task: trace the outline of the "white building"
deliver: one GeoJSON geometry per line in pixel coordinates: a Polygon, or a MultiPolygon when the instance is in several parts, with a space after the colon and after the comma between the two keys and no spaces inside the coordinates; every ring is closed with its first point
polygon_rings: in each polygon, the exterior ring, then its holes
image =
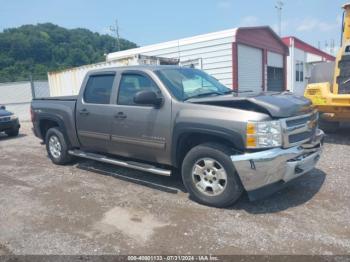
{"type": "Polygon", "coordinates": [[[78,93],[83,78],[88,70],[124,65],[131,65],[142,62],[138,56],[153,57],[159,57],[179,60],[180,65],[185,66],[191,66],[197,68],[202,69],[230,88],[242,90],[263,91],[269,90],[280,91],[285,90],[286,84],[286,58],[288,54],[288,48],[270,27],[262,26],[264,27],[249,27],[237,28],[206,34],[160,43],[108,54],[106,58],[106,62],[84,66],[57,72],[50,72],[48,75],[51,95],[73,95],[78,93]]]}
{"type": "Polygon", "coordinates": [[[285,37],[281,39],[289,48],[289,55],[287,59],[287,90],[291,91],[299,95],[303,95],[311,73],[312,65],[316,63],[323,62],[335,62],[335,57],[328,54],[306,43],[295,37],[285,37]]]}
{"type": "Polygon", "coordinates": [[[107,61],[111,61],[132,55],[140,54],[150,56],[157,56],[171,58],[178,58],[180,61],[180,65],[187,66],[191,65],[205,71],[216,78],[225,85],[234,89],[244,90],[261,91],[271,90],[280,91],[285,90],[285,78],[286,74],[285,63],[288,53],[288,49],[282,41],[270,27],[262,26],[260,27],[245,27],[237,28],[170,41],[108,54],[107,61]]]}

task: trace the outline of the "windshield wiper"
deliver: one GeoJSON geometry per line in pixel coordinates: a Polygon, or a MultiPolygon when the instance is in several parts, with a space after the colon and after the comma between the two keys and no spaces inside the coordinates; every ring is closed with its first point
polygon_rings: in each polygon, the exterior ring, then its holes
{"type": "Polygon", "coordinates": [[[232,89],[232,90],[227,91],[223,94],[227,94],[236,93],[236,94],[243,93],[253,92],[253,90],[245,90],[241,91],[232,89]]]}
{"type": "Polygon", "coordinates": [[[191,96],[183,100],[185,101],[193,98],[197,98],[205,96],[216,95],[223,95],[224,93],[214,91],[212,92],[202,93],[197,95],[191,96]]]}

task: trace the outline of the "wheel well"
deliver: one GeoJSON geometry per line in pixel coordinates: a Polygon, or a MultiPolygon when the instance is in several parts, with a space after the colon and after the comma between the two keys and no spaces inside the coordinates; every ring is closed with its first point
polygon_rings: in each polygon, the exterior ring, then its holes
{"type": "Polygon", "coordinates": [[[213,143],[222,144],[229,147],[234,148],[235,148],[235,145],[230,141],[229,140],[215,135],[199,133],[188,133],[181,135],[179,139],[177,144],[178,144],[176,152],[176,166],[179,167],[181,166],[183,160],[188,152],[194,147],[200,144],[207,143],[213,143]]]}
{"type": "Polygon", "coordinates": [[[45,137],[48,130],[53,127],[59,127],[59,125],[56,121],[52,120],[44,119],[46,120],[41,120],[40,123],[40,132],[43,140],[45,140],[45,137]]]}

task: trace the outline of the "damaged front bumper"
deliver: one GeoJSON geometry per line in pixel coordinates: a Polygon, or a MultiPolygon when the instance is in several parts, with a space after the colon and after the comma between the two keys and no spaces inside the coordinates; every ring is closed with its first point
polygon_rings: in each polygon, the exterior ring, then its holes
{"type": "Polygon", "coordinates": [[[308,172],[314,168],[321,154],[324,135],[323,131],[318,129],[312,141],[308,143],[286,149],[284,148],[276,148],[254,153],[249,153],[241,155],[234,155],[230,157],[245,189],[248,193],[250,200],[255,200],[266,196],[282,188],[290,181],[308,172]]]}

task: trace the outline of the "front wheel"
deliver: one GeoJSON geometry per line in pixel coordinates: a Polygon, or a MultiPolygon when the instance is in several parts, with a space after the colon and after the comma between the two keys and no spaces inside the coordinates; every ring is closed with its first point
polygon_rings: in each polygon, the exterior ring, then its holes
{"type": "Polygon", "coordinates": [[[182,165],[182,176],[183,182],[191,197],[196,201],[203,204],[216,207],[226,207],[231,205],[239,199],[243,192],[243,187],[230,158],[232,154],[231,150],[227,147],[219,144],[213,144],[209,143],[196,146],[187,153],[182,165]]]}
{"type": "Polygon", "coordinates": [[[15,137],[19,135],[19,128],[13,128],[13,129],[5,131],[6,134],[10,137],[15,137]]]}
{"type": "Polygon", "coordinates": [[[48,155],[52,162],[58,165],[63,165],[68,163],[71,162],[73,157],[68,153],[69,148],[64,136],[61,131],[57,128],[56,127],[54,128],[50,128],[47,132],[45,138],[46,147],[48,155]]]}
{"type": "Polygon", "coordinates": [[[340,126],[340,122],[334,121],[329,121],[325,119],[322,118],[322,114],[319,120],[319,128],[325,132],[326,133],[332,134],[335,133],[339,130],[340,126]]]}

